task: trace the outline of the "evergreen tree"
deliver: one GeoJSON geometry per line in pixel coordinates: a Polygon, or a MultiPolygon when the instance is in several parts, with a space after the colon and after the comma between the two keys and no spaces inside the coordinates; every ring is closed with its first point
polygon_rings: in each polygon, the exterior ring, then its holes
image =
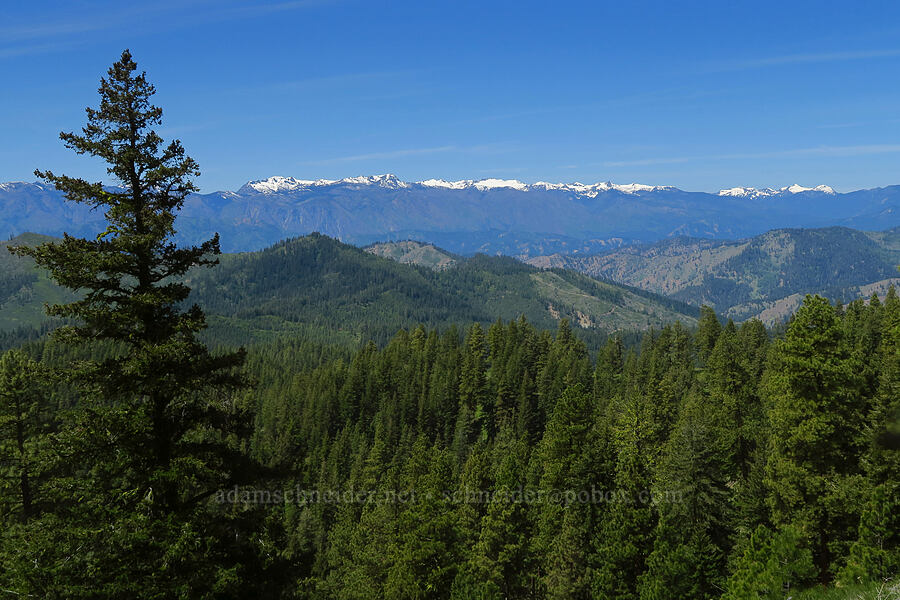
{"type": "Polygon", "coordinates": [[[708,359],[706,375],[706,389],[711,401],[711,409],[720,415],[719,430],[724,437],[728,455],[726,459],[729,478],[733,480],[746,480],[759,438],[764,417],[762,406],[756,391],[753,376],[740,344],[740,338],[733,324],[729,322],[722,332],[708,359]]]}
{"type": "Polygon", "coordinates": [[[734,510],[733,530],[736,537],[730,560],[735,560],[741,556],[752,533],[760,525],[771,526],[770,509],[767,502],[768,492],[765,482],[765,474],[770,433],[769,423],[760,393],[769,345],[768,333],[760,321],[755,319],[746,322],[738,329],[736,339],[729,335],[730,327],[726,326],[720,338],[721,347],[716,348],[711,358],[708,383],[711,395],[721,394],[731,414],[730,418],[741,425],[726,430],[733,442],[731,472],[734,479],[731,502],[734,510]]]}
{"type": "Polygon", "coordinates": [[[540,505],[535,545],[541,560],[543,582],[547,598],[566,599],[586,597],[589,588],[588,567],[590,536],[593,519],[591,503],[578,495],[589,494],[593,486],[603,489],[605,481],[595,475],[594,470],[602,465],[602,457],[596,455],[593,425],[594,414],[590,396],[580,384],[566,389],[556,404],[538,451],[543,471],[539,487],[547,500],[540,505]]]}
{"type": "Polygon", "coordinates": [[[722,596],[722,600],[759,600],[763,599],[780,600],[793,597],[794,591],[815,575],[811,552],[806,546],[804,536],[800,531],[792,527],[786,527],[775,532],[761,526],[754,531],[747,548],[727,584],[727,592],[722,596]]]}
{"type": "Polygon", "coordinates": [[[722,325],[714,311],[711,307],[704,305],[700,309],[700,316],[697,331],[695,338],[695,343],[701,364],[705,364],[716,343],[719,336],[722,330],[722,325]]]}
{"type": "Polygon", "coordinates": [[[385,597],[401,599],[430,599],[447,598],[456,574],[459,560],[459,549],[454,515],[451,505],[444,497],[445,483],[452,473],[452,462],[449,452],[427,448],[424,438],[420,437],[413,446],[411,458],[407,464],[409,472],[405,474],[405,488],[411,492],[410,501],[402,504],[398,520],[399,536],[397,540],[396,555],[388,572],[385,584],[385,597]]]}
{"type": "Polygon", "coordinates": [[[467,332],[460,374],[459,393],[459,409],[454,443],[457,456],[462,460],[467,446],[478,438],[486,439],[491,430],[493,413],[487,377],[487,348],[483,329],[479,323],[474,323],[467,332]]]}
{"type": "Polygon", "coordinates": [[[0,522],[20,521],[26,522],[38,514],[44,501],[41,488],[47,475],[47,461],[43,458],[52,424],[45,398],[48,390],[44,382],[46,374],[42,372],[40,366],[20,350],[9,350],[0,357],[0,522]]]}
{"type": "Polygon", "coordinates": [[[775,523],[780,526],[791,525],[808,536],[821,582],[829,582],[833,575],[833,562],[841,555],[856,529],[854,513],[856,507],[834,501],[847,487],[847,478],[858,472],[864,412],[859,393],[858,370],[851,360],[836,310],[824,298],[807,296],[791,323],[784,341],[776,345],[772,365],[772,373],[767,382],[771,408],[769,416],[772,426],[772,444],[767,467],[768,485],[771,490],[770,502],[775,523]]]}
{"type": "Polygon", "coordinates": [[[625,349],[621,336],[614,336],[609,339],[598,355],[594,376],[594,398],[598,406],[606,407],[613,402],[614,398],[620,394],[623,380],[623,374],[625,355],[625,349]]]}
{"type": "Polygon", "coordinates": [[[654,488],[659,518],[654,534],[654,548],[647,561],[647,572],[641,577],[640,596],[642,600],[662,600],[673,597],[702,599],[718,597],[721,588],[724,558],[727,554],[729,541],[728,480],[729,437],[725,435],[730,425],[716,399],[695,391],[687,399],[678,423],[666,446],[654,488]]]}
{"type": "Polygon", "coordinates": [[[528,552],[532,526],[529,520],[524,496],[525,472],[527,464],[528,446],[524,441],[510,442],[498,449],[501,457],[495,484],[486,513],[483,519],[479,538],[473,549],[465,570],[465,576],[453,586],[459,598],[481,597],[500,598],[520,597],[524,595],[533,577],[532,565],[533,559],[528,552]]]}
{"type": "Polygon", "coordinates": [[[900,445],[896,441],[900,436],[900,301],[892,285],[885,299],[880,352],[878,387],[869,417],[868,446],[863,459],[868,495],[864,501],[857,539],[851,546],[847,564],[840,575],[844,582],[864,582],[895,577],[900,571],[900,445]]]}
{"type": "Polygon", "coordinates": [[[650,450],[656,442],[655,435],[658,428],[653,423],[653,409],[648,404],[648,398],[642,394],[640,385],[643,375],[634,354],[626,362],[625,374],[628,380],[622,401],[617,407],[613,429],[616,458],[614,485],[609,488],[611,504],[603,519],[595,530],[593,544],[595,554],[591,585],[593,596],[613,600],[633,600],[638,598],[638,579],[645,569],[646,560],[652,549],[656,515],[650,503],[649,493],[651,486],[650,450]]]}
{"type": "Polygon", "coordinates": [[[249,515],[227,512],[212,502],[220,490],[254,480],[255,468],[239,447],[249,430],[248,416],[233,392],[243,381],[234,371],[243,362],[244,352],[213,356],[196,336],[206,325],[200,307],[182,308],[190,290],[181,280],[191,267],[215,265],[219,247],[217,236],[198,247],[178,248],[173,241],[175,218],[187,195],[196,189],[191,180],[199,171],[178,140],[165,145],[153,128],[161,123],[162,110],[150,103],[155,90],[126,50],[101,82],[99,108],[87,108],[88,122],[80,134],[63,132],[60,137],[74,152],[101,158],[120,187],[113,188],[44,170],[35,173],[64,193],[68,199],[103,211],[108,227],[94,239],[65,236],[61,242],[13,249],[19,254],[31,256],[59,285],[82,293],[78,301],[49,307],[48,313],[75,322],[54,332],[56,339],[72,344],[107,343],[117,350],[103,360],[78,362],[67,372],[80,391],[77,410],[59,437],[72,465],[64,485],[74,501],[58,503],[56,513],[37,523],[14,566],[28,591],[50,597],[192,596],[237,594],[242,589],[264,586],[252,567],[255,550],[240,532],[249,515]]]}

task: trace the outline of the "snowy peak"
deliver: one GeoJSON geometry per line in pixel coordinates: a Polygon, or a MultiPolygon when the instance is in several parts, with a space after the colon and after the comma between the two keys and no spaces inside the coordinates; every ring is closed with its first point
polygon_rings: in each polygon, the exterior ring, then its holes
{"type": "Polygon", "coordinates": [[[633,194],[639,192],[649,192],[662,191],[666,190],[670,191],[676,189],[672,186],[655,186],[636,183],[633,183],[625,185],[618,185],[607,182],[604,185],[608,186],[612,189],[629,194],[633,194]]]}
{"type": "Polygon", "coordinates": [[[11,182],[0,183],[0,191],[4,191],[8,192],[17,191],[33,188],[43,191],[56,189],[52,185],[48,185],[38,182],[13,181],[11,182]]]}
{"type": "Polygon", "coordinates": [[[677,189],[671,186],[654,186],[636,183],[621,185],[605,182],[590,184],[584,184],[579,182],[569,183],[555,183],[540,181],[533,184],[527,184],[518,180],[491,179],[448,181],[441,179],[432,179],[416,182],[420,185],[428,187],[437,187],[449,189],[461,189],[474,188],[482,191],[499,188],[509,188],[521,191],[538,190],[572,192],[579,195],[594,197],[600,192],[616,191],[628,194],[677,189]]]}
{"type": "Polygon", "coordinates": [[[677,189],[672,186],[656,186],[637,183],[625,184],[614,184],[608,181],[592,184],[584,184],[577,182],[569,184],[561,183],[556,184],[545,182],[538,182],[529,187],[535,189],[540,188],[550,190],[559,190],[570,191],[582,195],[594,197],[600,192],[616,191],[627,194],[634,194],[640,192],[673,191],[677,189]]]}
{"type": "Polygon", "coordinates": [[[418,184],[426,187],[430,187],[452,189],[464,189],[475,183],[471,180],[464,180],[451,182],[441,179],[430,179],[418,182],[418,184]]]}
{"type": "MultiPolygon", "coordinates": [[[[591,184],[538,182],[529,184],[513,179],[486,178],[479,180],[467,180],[449,181],[442,179],[429,179],[414,183],[419,186],[452,190],[474,189],[482,192],[497,189],[510,189],[520,191],[540,190],[568,192],[587,197],[596,197],[599,193],[613,191],[628,194],[673,190],[677,189],[671,186],[656,186],[634,183],[621,185],[605,182],[591,184]]],[[[375,186],[391,189],[410,188],[413,184],[402,181],[393,174],[350,177],[337,180],[320,179],[316,180],[297,179],[293,177],[273,176],[266,179],[251,181],[244,185],[238,192],[270,194],[288,192],[326,186],[344,185],[359,186],[375,186]]]]}
{"type": "Polygon", "coordinates": [[[476,189],[485,190],[499,188],[510,188],[522,191],[525,191],[528,187],[528,185],[518,180],[491,179],[483,179],[472,184],[476,189]]]}
{"type": "Polygon", "coordinates": [[[241,188],[242,191],[246,191],[253,190],[257,192],[266,194],[293,191],[318,185],[329,185],[337,182],[330,180],[302,180],[291,177],[273,176],[263,180],[250,181],[241,188]]]}
{"type": "Polygon", "coordinates": [[[750,187],[738,187],[720,190],[718,196],[726,196],[752,198],[765,197],[788,193],[793,194],[805,192],[818,192],[832,195],[836,193],[830,186],[824,185],[819,185],[811,188],[793,184],[793,185],[781,188],[777,190],[772,188],[765,188],[761,189],[750,187]]]}
{"type": "Polygon", "coordinates": [[[460,190],[470,188],[474,188],[482,191],[490,189],[503,188],[510,188],[522,191],[528,189],[529,185],[517,180],[508,180],[492,178],[478,180],[470,180],[448,181],[441,179],[430,179],[417,182],[418,185],[429,187],[460,190]]]}
{"type": "Polygon", "coordinates": [[[395,189],[409,187],[409,184],[401,181],[394,175],[390,174],[352,177],[337,180],[330,180],[326,179],[310,180],[297,179],[293,177],[273,176],[263,180],[250,181],[238,191],[253,191],[265,194],[288,192],[317,187],[330,186],[339,184],[354,185],[376,185],[380,187],[395,189]]]}
{"type": "Polygon", "coordinates": [[[774,195],[779,193],[777,189],[767,188],[759,189],[751,187],[736,187],[734,188],[720,190],[718,193],[719,196],[744,197],[750,198],[765,197],[774,195]]]}
{"type": "Polygon", "coordinates": [[[380,187],[393,189],[409,187],[409,184],[400,180],[394,174],[383,174],[385,175],[361,176],[341,179],[337,183],[360,185],[376,185],[380,187]]]}
{"type": "MultiPolygon", "coordinates": [[[[614,192],[631,195],[664,191],[677,191],[675,187],[642,184],[638,183],[622,184],[615,184],[608,181],[591,184],[575,183],[554,183],[543,181],[529,184],[513,179],[488,178],[479,180],[468,180],[449,181],[442,179],[428,179],[412,184],[401,180],[393,174],[349,177],[337,180],[320,179],[314,180],[297,179],[293,177],[273,176],[266,179],[251,181],[241,188],[238,192],[270,194],[289,192],[319,187],[340,185],[357,186],[375,186],[388,189],[398,189],[409,188],[413,185],[452,190],[474,189],[482,192],[497,189],[510,189],[520,191],[542,190],[568,192],[581,196],[593,198],[601,193],[614,192]]],[[[746,198],[755,198],[809,192],[823,193],[832,195],[836,192],[827,185],[806,187],[794,184],[780,189],[767,188],[737,187],[720,190],[717,195],[746,198]]]]}
{"type": "Polygon", "coordinates": [[[808,188],[801,186],[797,184],[794,184],[786,188],[782,188],[781,192],[787,191],[793,194],[811,191],[820,192],[828,194],[835,194],[834,190],[829,186],[825,185],[819,185],[812,188],[808,188]]]}

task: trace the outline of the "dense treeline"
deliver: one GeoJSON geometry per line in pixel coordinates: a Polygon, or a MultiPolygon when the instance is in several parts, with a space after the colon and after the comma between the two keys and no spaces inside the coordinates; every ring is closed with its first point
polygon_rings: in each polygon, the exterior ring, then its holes
{"type": "MultiPolygon", "coordinates": [[[[216,263],[218,237],[188,249],[172,244],[176,217],[198,168],[177,140],[165,146],[151,127],[160,123],[162,111],[148,102],[154,90],[126,50],[101,82],[99,109],[89,108],[82,134],[62,133],[68,147],[104,159],[123,189],[39,171],[72,200],[103,208],[110,229],[95,238],[74,238],[11,249],[47,270],[54,281],[79,294],[46,309],[63,323],[48,340],[31,341],[0,355],[0,589],[11,596],[54,598],[621,598],[792,598],[799,589],[880,583],[896,575],[900,561],[898,414],[900,410],[900,300],[895,293],[842,307],[811,295],[774,343],[760,321],[724,325],[705,307],[695,332],[677,323],[645,335],[637,348],[614,335],[594,355],[563,319],[554,335],[526,318],[484,325],[401,331],[382,346],[370,341],[356,351],[299,336],[279,336],[249,351],[204,344],[205,312],[189,302],[188,275],[216,263]]],[[[402,289],[412,310],[423,277],[395,278],[386,267],[384,282],[335,280],[322,298],[343,318],[358,309],[340,305],[341,296],[371,298],[402,289]]],[[[514,261],[495,261],[487,268],[458,271],[475,297],[494,298],[496,277],[523,273],[514,261]]],[[[296,310],[301,321],[322,311],[277,300],[284,277],[271,280],[272,302],[238,300],[259,315],[296,310]]],[[[344,249],[312,244],[316,252],[344,249]]],[[[310,273],[328,261],[312,260],[310,273]]],[[[446,297],[450,320],[455,299],[446,297]]]]}
{"type": "MultiPolygon", "coordinates": [[[[549,303],[560,316],[576,319],[579,307],[573,305],[572,297],[552,297],[533,278],[541,271],[512,258],[475,255],[441,271],[393,262],[316,233],[304,237],[286,240],[260,252],[223,256],[220,264],[214,270],[193,273],[189,280],[193,289],[191,299],[217,318],[211,320],[209,335],[215,341],[237,345],[249,339],[266,340],[285,332],[320,341],[360,346],[370,340],[383,345],[401,328],[415,322],[438,328],[477,321],[486,326],[498,318],[515,318],[522,314],[538,327],[553,328],[557,320],[548,309],[549,303]]],[[[576,298],[589,298],[605,312],[617,307],[622,321],[605,320],[593,313],[598,325],[586,328],[582,336],[593,350],[602,345],[610,328],[630,331],[677,318],[696,319],[697,308],[640,290],[593,280],[581,274],[562,270],[552,270],[560,285],[571,286],[576,298]],[[625,309],[628,302],[638,306],[625,309]]]]}
{"type": "MultiPolygon", "coordinates": [[[[238,405],[254,406],[255,420],[245,453],[269,475],[252,486],[225,487],[210,501],[214,512],[243,515],[255,539],[237,572],[278,584],[237,586],[271,596],[322,598],[782,598],[814,586],[848,585],[887,580],[900,568],[900,461],[896,441],[900,391],[900,301],[893,289],[885,300],[837,306],[809,296],[781,339],[773,341],[759,321],[722,325],[708,308],[694,333],[677,324],[647,334],[638,348],[630,349],[614,336],[593,359],[564,320],[555,334],[535,328],[525,318],[484,328],[400,331],[384,348],[370,343],[357,352],[299,341],[261,345],[249,353],[246,368],[256,386],[239,394],[238,405]]],[[[114,346],[98,347],[88,358],[55,343],[39,343],[6,353],[0,365],[3,520],[8,524],[0,580],[14,588],[24,568],[13,541],[21,542],[22,528],[56,513],[60,487],[73,474],[46,460],[48,444],[56,440],[75,401],[64,386],[49,394],[47,372],[78,357],[99,361],[122,354],[114,346]]]]}
{"type": "MultiPolygon", "coordinates": [[[[638,351],[629,351],[614,337],[593,361],[564,321],[554,337],[521,319],[487,329],[472,324],[462,340],[456,330],[401,332],[382,350],[370,344],[354,356],[284,377],[277,361],[256,363],[260,380],[273,382],[256,390],[258,410],[253,447],[257,459],[292,473],[279,489],[288,501],[271,508],[284,530],[281,541],[301,597],[330,598],[730,598],[785,597],[801,587],[881,580],[895,575],[900,564],[897,449],[887,440],[896,427],[900,378],[900,302],[893,290],[886,300],[835,307],[819,297],[809,297],[781,339],[772,343],[760,322],[721,326],[710,310],[694,335],[677,324],[647,335],[638,351]]],[[[231,500],[269,501],[245,494],[231,500]]]]}

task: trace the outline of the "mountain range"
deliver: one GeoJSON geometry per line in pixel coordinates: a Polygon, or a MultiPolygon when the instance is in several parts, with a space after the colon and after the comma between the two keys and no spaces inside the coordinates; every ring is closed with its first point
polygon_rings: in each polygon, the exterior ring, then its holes
{"type": "MultiPolygon", "coordinates": [[[[306,339],[357,344],[370,339],[385,343],[399,330],[421,323],[434,328],[523,317],[541,328],[553,328],[565,317],[596,347],[612,331],[629,332],[657,328],[677,320],[687,325],[696,324],[697,309],[682,302],[626,286],[596,280],[575,271],[539,269],[512,258],[481,255],[444,260],[441,250],[415,252],[415,248],[406,248],[422,260],[438,259],[428,267],[401,263],[318,234],[286,240],[261,251],[222,255],[218,267],[190,271],[187,282],[193,290],[189,301],[203,306],[209,316],[211,338],[217,343],[238,345],[300,333],[306,339]]],[[[11,255],[0,247],[0,332],[23,329],[23,336],[45,322],[43,303],[72,301],[73,295],[55,286],[30,259],[11,255]]],[[[45,236],[26,233],[0,245],[32,245],[50,240],[45,236]]]]}
{"type": "MultiPolygon", "coordinates": [[[[900,225],[900,185],[838,194],[828,186],[805,187],[796,185],[778,189],[737,187],[713,193],[684,191],[671,186],[600,183],[590,184],[534,183],[497,179],[450,181],[434,179],[410,183],[388,174],[332,180],[304,180],[279,176],[248,182],[238,190],[190,195],[176,224],[182,242],[195,243],[219,231],[225,252],[259,250],[287,238],[318,232],[358,246],[383,241],[414,239],[433,243],[454,253],[469,255],[479,252],[529,257],[553,254],[592,254],[639,242],[647,243],[678,236],[724,239],[748,238],[774,228],[842,226],[870,230],[881,230],[900,225]]],[[[11,237],[27,231],[58,236],[64,233],[89,236],[102,228],[103,216],[87,207],[66,202],[60,193],[43,183],[0,183],[0,231],[11,237]]]]}

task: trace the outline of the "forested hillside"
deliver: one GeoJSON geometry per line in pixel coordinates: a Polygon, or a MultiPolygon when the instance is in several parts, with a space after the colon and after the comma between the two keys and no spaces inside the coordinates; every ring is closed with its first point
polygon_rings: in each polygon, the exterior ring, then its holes
{"type": "Polygon", "coordinates": [[[682,303],[641,291],[596,281],[578,273],[559,270],[544,272],[510,258],[479,255],[458,261],[452,266],[442,270],[399,264],[319,234],[282,242],[262,252],[222,256],[222,264],[191,279],[192,299],[223,320],[214,323],[213,333],[222,332],[222,325],[258,336],[269,330],[304,330],[325,340],[335,335],[360,342],[372,339],[384,343],[399,329],[419,323],[443,327],[477,321],[488,323],[500,318],[508,319],[523,315],[540,327],[554,327],[560,318],[568,318],[578,324],[595,346],[610,332],[618,330],[641,330],[680,320],[688,326],[696,322],[696,310],[682,303]]]}
{"type": "MultiPolygon", "coordinates": [[[[726,316],[740,320],[760,316],[769,324],[781,322],[795,310],[806,293],[819,293],[827,297],[847,302],[866,294],[860,288],[898,277],[897,266],[900,261],[899,229],[880,232],[865,232],[839,227],[822,229],[779,229],[740,242],[690,238],[677,238],[652,244],[627,247],[606,254],[590,256],[569,256],[557,255],[533,258],[527,261],[537,266],[574,269],[596,277],[628,284],[685,301],[696,306],[707,304],[726,316]]],[[[887,290],[888,281],[880,288],[887,290]]]]}
{"type": "MultiPolygon", "coordinates": [[[[436,272],[430,268],[400,264],[318,234],[286,241],[260,252],[221,256],[221,264],[207,271],[196,270],[187,277],[193,289],[189,302],[198,302],[211,314],[211,328],[206,337],[218,344],[242,345],[273,338],[301,334],[311,339],[356,345],[371,339],[384,343],[400,329],[423,323],[430,326],[464,325],[476,320],[485,323],[524,315],[541,327],[554,327],[560,318],[569,318],[585,331],[593,348],[598,346],[612,330],[638,331],[680,320],[687,325],[696,323],[696,309],[685,304],[626,287],[595,281],[581,274],[559,270],[543,272],[509,258],[480,256],[455,259],[436,272]]],[[[0,330],[10,331],[26,326],[20,337],[46,321],[42,305],[75,297],[55,285],[26,258],[6,255],[0,281],[7,297],[0,297],[0,330]]],[[[39,243],[53,238],[20,236],[7,244],[39,243]]]]}
{"type": "Polygon", "coordinates": [[[33,306],[25,296],[53,280],[63,290],[46,309],[49,338],[16,331],[0,340],[13,348],[0,354],[0,593],[14,597],[60,599],[316,599],[741,600],[814,598],[882,600],[900,595],[900,304],[896,289],[843,305],[809,294],[785,328],[768,331],[760,320],[723,321],[706,305],[693,320],[681,303],[558,269],[540,270],[512,259],[477,255],[441,270],[400,264],[318,234],[281,242],[264,251],[222,257],[217,235],[187,247],[174,243],[176,215],[193,190],[198,167],[177,140],[165,145],[154,129],[163,112],[149,102],[155,90],[126,49],[101,81],[99,103],[80,132],[60,135],[70,148],[102,159],[125,186],[116,189],[44,170],[36,173],[78,203],[102,209],[110,227],[85,238],[23,239],[9,248],[19,262],[4,260],[3,306],[33,306]]]}
{"type": "Polygon", "coordinates": [[[296,474],[289,483],[310,493],[362,493],[355,502],[310,500],[277,508],[305,597],[328,598],[783,598],[804,588],[842,581],[845,586],[892,576],[900,566],[897,430],[900,370],[900,304],[893,290],[884,303],[856,301],[840,312],[821,298],[808,297],[783,339],[771,343],[759,321],[723,327],[707,312],[695,337],[677,324],[646,336],[639,352],[628,352],[613,338],[593,363],[566,323],[552,337],[523,321],[470,327],[464,339],[423,329],[400,333],[383,351],[369,345],[348,362],[326,364],[259,393],[256,451],[267,464],[291,465],[296,474]],[[397,492],[416,496],[416,501],[396,502],[397,492]]]}
{"type": "Polygon", "coordinates": [[[74,299],[73,294],[55,284],[44,270],[36,268],[33,261],[26,257],[17,257],[8,252],[8,248],[19,244],[32,246],[54,240],[50,237],[29,233],[18,236],[7,241],[0,241],[0,333],[9,332],[16,329],[31,330],[38,328],[48,320],[43,308],[45,302],[53,303],[74,299]]]}
{"type": "MultiPolygon", "coordinates": [[[[220,510],[239,511],[258,524],[259,551],[269,552],[268,568],[250,561],[241,569],[280,583],[285,598],[787,598],[807,589],[812,599],[839,582],[849,591],[895,575],[900,565],[898,418],[900,391],[900,301],[892,290],[883,303],[857,301],[839,311],[820,298],[808,297],[782,339],[772,342],[759,321],[723,326],[707,310],[695,336],[678,324],[645,335],[641,348],[630,351],[612,337],[594,361],[566,320],[553,335],[520,319],[483,328],[402,331],[383,348],[369,344],[351,356],[311,344],[273,343],[250,352],[247,370],[258,383],[243,402],[256,413],[249,453],[273,472],[261,486],[225,488],[216,500],[220,510]]],[[[29,346],[29,353],[50,363],[66,361],[51,344],[29,346]]],[[[35,489],[36,496],[50,502],[53,481],[51,473],[35,489]]]]}

